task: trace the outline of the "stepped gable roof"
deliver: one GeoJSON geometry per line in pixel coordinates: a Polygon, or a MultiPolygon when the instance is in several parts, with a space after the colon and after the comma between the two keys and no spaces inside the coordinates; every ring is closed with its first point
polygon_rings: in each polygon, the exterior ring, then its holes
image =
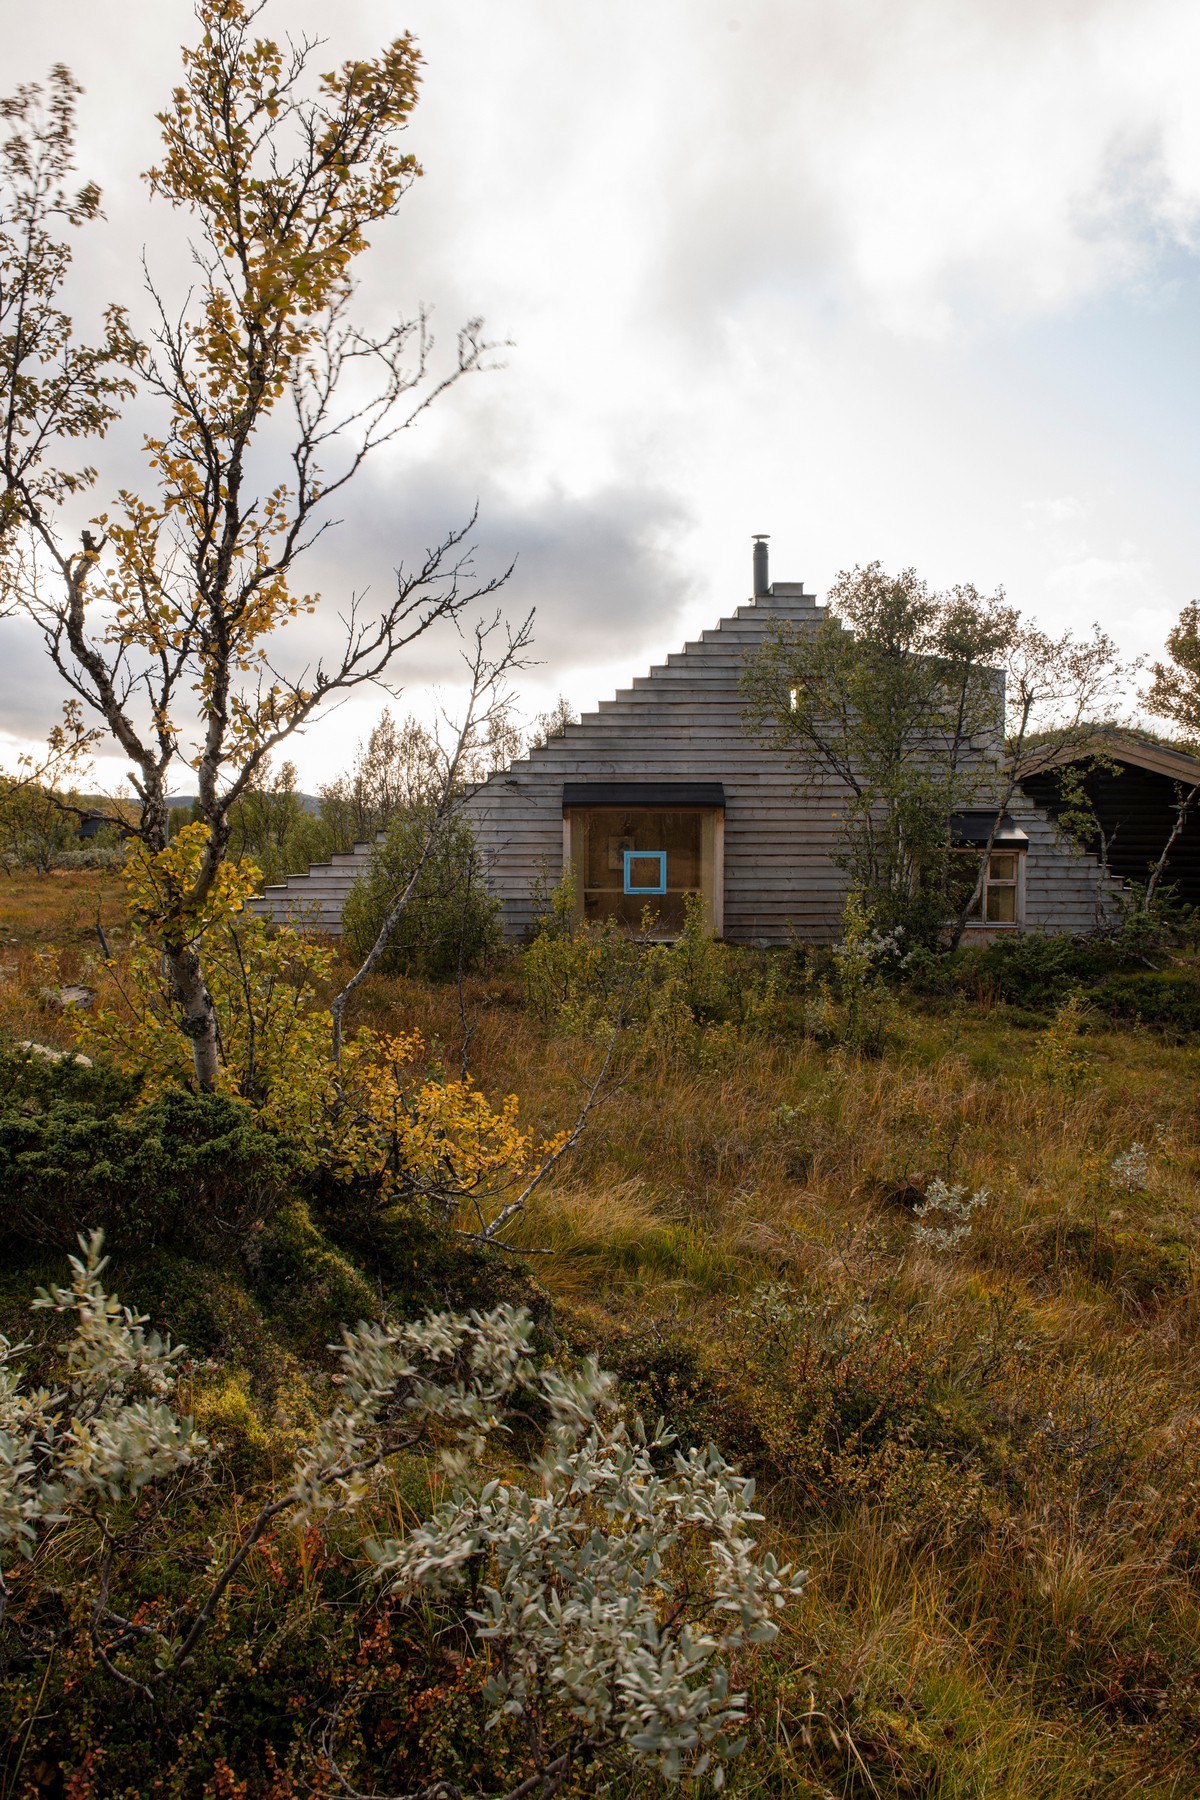
{"type": "MultiPolygon", "coordinates": [[[[773,628],[815,624],[828,616],[827,609],[802,582],[777,582],[717,621],[604,698],[535,747],[525,751],[510,764],[487,775],[470,790],[472,796],[501,787],[516,788],[519,778],[557,760],[564,743],[571,745],[593,738],[597,728],[605,727],[661,697],[669,698],[697,680],[707,682],[717,678],[727,691],[714,697],[724,703],[736,697],[736,666],[750,646],[762,642],[773,628]]],[[[690,804],[721,805],[725,796],[696,794],[690,804]]]]}

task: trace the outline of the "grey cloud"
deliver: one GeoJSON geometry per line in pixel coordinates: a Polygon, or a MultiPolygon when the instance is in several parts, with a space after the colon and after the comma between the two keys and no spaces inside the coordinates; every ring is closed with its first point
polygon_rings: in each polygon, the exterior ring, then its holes
{"type": "MultiPolygon", "coordinates": [[[[411,569],[449,530],[465,524],[477,503],[480,514],[470,538],[473,577],[480,583],[514,565],[509,581],[487,607],[498,606],[513,623],[535,610],[534,655],[546,665],[545,680],[553,680],[555,671],[655,642],[687,602],[691,587],[671,547],[690,522],[687,510],[669,489],[645,482],[607,483],[579,496],[552,484],[515,493],[495,479],[455,470],[440,460],[393,478],[379,468],[361,479],[343,510],[343,520],[312,555],[303,581],[327,596],[320,613],[287,628],[287,661],[292,667],[329,652],[332,619],[353,592],[363,596],[364,617],[391,594],[397,565],[411,569]]],[[[445,632],[432,635],[406,657],[406,669],[424,683],[453,682],[461,672],[456,640],[445,632]]]]}
{"type": "MultiPolygon", "coordinates": [[[[272,646],[278,665],[291,675],[336,653],[351,595],[360,595],[365,618],[392,592],[397,563],[411,566],[451,528],[464,524],[478,499],[480,517],[470,539],[475,577],[482,581],[515,565],[511,579],[487,607],[497,607],[514,623],[535,611],[533,653],[538,684],[554,686],[565,672],[591,661],[632,654],[664,637],[689,597],[689,582],[672,553],[672,540],[688,526],[688,514],[671,492],[644,483],[612,484],[580,496],[553,487],[514,495],[493,480],[477,484],[445,465],[430,464],[398,481],[378,469],[347,492],[342,520],[297,569],[296,588],[323,594],[319,610],[289,625],[272,646]]],[[[57,716],[65,691],[45,652],[40,636],[27,620],[0,622],[0,728],[16,738],[41,739],[57,716]]],[[[440,627],[407,651],[389,671],[389,680],[404,687],[409,704],[431,686],[453,687],[462,676],[461,643],[452,630],[440,627]]]]}
{"type": "MultiPolygon", "coordinates": [[[[1200,126],[1189,88],[1200,44],[1200,11],[1180,0],[737,0],[611,0],[607,7],[431,0],[275,0],[263,25],[328,34],[330,61],[413,27],[427,56],[425,88],[408,139],[428,170],[363,262],[363,308],[374,317],[430,299],[444,349],[459,318],[481,310],[497,334],[517,339],[506,373],[451,396],[345,500],[343,526],[318,547],[310,579],[328,595],[323,623],[302,621],[282,641],[291,666],[327,647],[328,618],[354,589],[386,594],[392,570],[480,503],[478,569],[486,573],[520,554],[505,606],[537,605],[542,672],[627,657],[630,668],[675,635],[675,616],[702,586],[713,615],[740,589],[744,533],[795,516],[805,561],[780,571],[814,577],[878,552],[957,578],[961,566],[1038,594],[1064,559],[1014,523],[1029,496],[1073,494],[1170,567],[1163,587],[1188,598],[1195,555],[1194,462],[1186,380],[1172,372],[1170,394],[1121,371],[1119,349],[1148,335],[1143,321],[1118,316],[1085,354],[1090,385],[1143,418],[1145,438],[1182,444],[1177,495],[1126,431],[1096,433],[1067,388],[1049,386],[1038,358],[1060,361],[1054,343],[1020,342],[1011,322],[1075,320],[1085,299],[1162,287],[1156,240],[1188,246],[1200,194],[1200,126]]],[[[6,87],[65,55],[87,80],[80,168],[104,181],[109,222],[78,237],[82,292],[130,298],[143,242],[174,292],[186,279],[175,218],[150,204],[136,174],[156,153],[152,114],[176,77],[178,41],[194,31],[187,0],[98,9],[93,0],[62,0],[6,22],[6,87]]],[[[3,703],[15,719],[56,710],[37,651],[24,640],[0,661],[3,703]]],[[[450,647],[433,639],[407,661],[408,688],[455,679],[450,647]]],[[[1099,532],[1088,554],[1121,555],[1099,532]]]]}
{"type": "Polygon", "coordinates": [[[27,618],[11,616],[0,621],[0,731],[19,740],[41,740],[59,716],[66,691],[46,653],[41,634],[27,618]]]}
{"type": "MultiPolygon", "coordinates": [[[[379,245],[375,290],[525,313],[578,277],[621,288],[670,325],[707,329],[742,298],[778,282],[831,303],[867,300],[897,315],[898,298],[996,300],[1001,307],[1050,308],[1121,271],[1155,228],[1186,237],[1200,198],[1200,172],[1183,117],[1195,12],[1180,0],[911,0],[885,7],[872,0],[742,0],[732,34],[726,0],[616,0],[603,12],[509,0],[502,19],[481,0],[450,8],[430,0],[358,0],[333,14],[323,0],[288,0],[265,15],[264,28],[325,35],[330,58],[361,50],[409,25],[427,56],[423,96],[408,137],[428,170],[406,206],[403,227],[379,245]],[[1127,143],[1153,144],[1154,173],[1133,210],[1122,203],[1127,143]]],[[[106,182],[109,215],[129,250],[160,237],[166,218],[149,214],[138,172],[156,153],[152,113],[176,76],[178,41],[194,31],[187,5],[129,7],[138,28],[117,35],[104,11],[78,0],[10,21],[5,46],[13,75],[36,76],[53,57],[73,57],[89,86],[81,111],[87,165],[106,182]]]]}

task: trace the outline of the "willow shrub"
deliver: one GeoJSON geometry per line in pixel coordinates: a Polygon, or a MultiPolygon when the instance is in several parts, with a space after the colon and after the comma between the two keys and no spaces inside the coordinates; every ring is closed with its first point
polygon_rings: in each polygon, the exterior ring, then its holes
{"type": "MultiPolygon", "coordinates": [[[[391,934],[378,966],[381,972],[443,981],[478,968],[499,945],[498,903],[483,888],[475,837],[468,823],[451,817],[439,826],[412,893],[391,934]]],[[[397,897],[401,895],[421,862],[430,829],[428,815],[416,808],[396,818],[374,850],[368,869],[349,893],[343,915],[344,938],[354,957],[364,959],[372,948],[397,897]]]]}
{"type": "MultiPolygon", "coordinates": [[[[526,1767],[515,1774],[507,1797],[557,1794],[594,1774],[640,1771],[672,1781],[705,1774],[720,1788],[723,1761],[743,1748],[748,1698],[730,1683],[729,1659],[778,1637],[777,1615],[803,1591],[805,1576],[756,1546],[754,1488],[711,1447],[682,1449],[663,1425],[650,1432],[618,1406],[613,1379],[594,1362],[538,1367],[531,1316],[512,1307],[342,1328],[334,1406],[298,1443],[289,1472],[256,1512],[244,1507],[236,1534],[198,1559],[183,1540],[193,1506],[210,1495],[213,1447],[176,1403],[184,1353],[103,1287],[102,1233],[93,1232],[70,1260],[71,1284],[40,1289],[32,1306],[74,1322],[46,1386],[36,1386],[23,1365],[27,1348],[0,1336],[0,1560],[35,1584],[34,1553],[59,1528],[60,1571],[70,1572],[88,1613],[38,1643],[51,1655],[85,1631],[96,1661],[147,1726],[195,1676],[197,1651],[222,1612],[237,1605],[254,1550],[268,1570],[278,1537],[306,1529],[315,1576],[330,1533],[420,1632],[433,1604],[477,1650],[494,1724],[511,1720],[524,1736],[526,1767]],[[404,1456],[440,1454],[448,1498],[398,1538],[374,1535],[374,1508],[404,1456]],[[490,1439],[538,1420],[540,1441],[516,1479],[481,1479],[490,1439]],[[133,1528],[143,1490],[156,1486],[153,1540],[133,1528]],[[173,1550],[188,1574],[162,1579],[173,1550]]],[[[306,1700],[306,1734],[321,1760],[374,1788],[405,1741],[346,1726],[362,1683],[334,1699],[327,1678],[306,1700]]],[[[248,1617],[236,1681],[221,1671],[221,1711],[235,1707],[262,1650],[263,1609],[248,1617]]],[[[427,1799],[463,1792],[437,1769],[427,1799]]]]}

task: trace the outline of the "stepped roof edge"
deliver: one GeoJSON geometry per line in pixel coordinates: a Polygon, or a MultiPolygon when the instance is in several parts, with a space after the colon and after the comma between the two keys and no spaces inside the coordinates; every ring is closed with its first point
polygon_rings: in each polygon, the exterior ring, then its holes
{"type": "MultiPolygon", "coordinates": [[[[588,727],[618,707],[639,699],[648,684],[670,679],[687,666],[689,658],[696,662],[708,651],[727,647],[719,641],[722,631],[753,623],[775,624],[791,619],[813,619],[825,616],[826,609],[802,583],[777,582],[765,593],[738,606],[694,639],[687,640],[680,649],[668,653],[665,661],[651,666],[645,672],[630,678],[634,685],[621,687],[564,727],[550,743],[588,727]]],[[[531,767],[550,746],[540,746],[480,782],[473,792],[477,792],[531,767]]],[[[728,647],[746,639],[729,631],[728,647]]]]}

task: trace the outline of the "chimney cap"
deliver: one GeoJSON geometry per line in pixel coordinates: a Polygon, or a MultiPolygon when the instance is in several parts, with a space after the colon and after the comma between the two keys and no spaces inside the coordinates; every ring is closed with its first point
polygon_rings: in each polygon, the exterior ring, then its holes
{"type": "Polygon", "coordinates": [[[759,542],[768,541],[770,534],[760,533],[752,534],[752,541],[759,542]]]}

